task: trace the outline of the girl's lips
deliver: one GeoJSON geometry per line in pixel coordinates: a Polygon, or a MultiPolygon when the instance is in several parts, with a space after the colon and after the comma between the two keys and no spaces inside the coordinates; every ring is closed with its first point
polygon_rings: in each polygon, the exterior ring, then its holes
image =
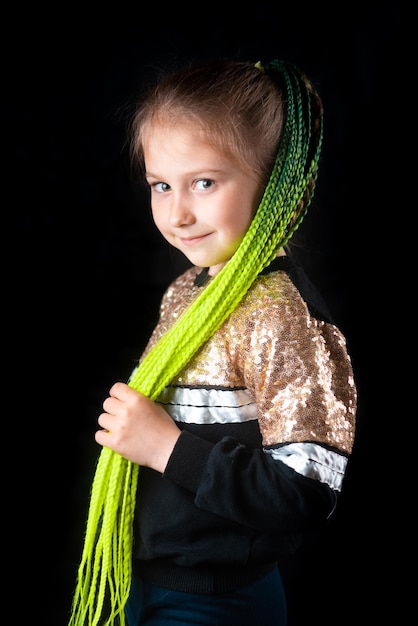
{"type": "Polygon", "coordinates": [[[192,246],[199,243],[207,237],[207,235],[203,235],[201,236],[190,238],[180,238],[180,241],[186,246],[192,246]]]}

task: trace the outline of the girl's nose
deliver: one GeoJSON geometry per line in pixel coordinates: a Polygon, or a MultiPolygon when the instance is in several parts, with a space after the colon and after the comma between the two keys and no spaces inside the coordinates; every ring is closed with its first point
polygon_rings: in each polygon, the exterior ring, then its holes
{"type": "Polygon", "coordinates": [[[177,193],[172,195],[171,201],[170,212],[170,221],[171,225],[176,227],[184,225],[188,225],[194,222],[195,220],[194,214],[191,208],[190,202],[187,198],[187,194],[181,194],[177,193]]]}

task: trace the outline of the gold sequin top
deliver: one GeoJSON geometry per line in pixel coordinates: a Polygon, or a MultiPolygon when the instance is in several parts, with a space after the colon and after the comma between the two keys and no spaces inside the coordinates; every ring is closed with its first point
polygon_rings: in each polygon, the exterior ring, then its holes
{"type": "MultiPolygon", "coordinates": [[[[282,270],[259,276],[238,307],[172,382],[173,387],[219,387],[229,389],[244,389],[256,405],[263,446],[269,446],[291,442],[313,441],[329,445],[347,454],[351,452],[354,439],[356,404],[356,391],[350,359],[347,353],[345,338],[336,326],[314,318],[289,276],[282,270]]],[[[162,334],[172,325],[198,293],[200,289],[193,283],[200,269],[192,267],[176,280],[166,292],[162,301],[160,319],[147,347],[147,352],[162,334]]]]}

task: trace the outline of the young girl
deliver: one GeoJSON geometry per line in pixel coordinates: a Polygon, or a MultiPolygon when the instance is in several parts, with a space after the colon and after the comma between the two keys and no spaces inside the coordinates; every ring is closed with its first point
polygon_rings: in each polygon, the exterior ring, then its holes
{"type": "Polygon", "coordinates": [[[304,534],[321,529],[335,511],[355,433],[356,390],[344,336],[332,321],[324,303],[299,266],[292,261],[287,244],[304,217],[314,191],[322,139],[322,107],[320,98],[302,72],[290,63],[275,61],[265,65],[236,61],[220,61],[179,69],[152,87],[132,120],[132,149],[149,185],[154,222],[168,242],[183,252],[193,266],[171,283],[162,300],[159,320],[142,357],[127,384],[116,382],[104,404],[95,441],[103,446],[94,478],[84,547],[70,622],[74,626],[102,624],[154,625],[280,626],[286,624],[286,600],[277,561],[296,550],[304,534]]]}

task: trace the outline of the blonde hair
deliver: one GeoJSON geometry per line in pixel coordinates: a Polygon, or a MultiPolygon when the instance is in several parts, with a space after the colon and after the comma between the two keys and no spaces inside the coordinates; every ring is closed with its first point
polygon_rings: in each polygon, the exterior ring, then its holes
{"type": "MultiPolygon", "coordinates": [[[[242,62],[220,61],[213,64],[187,68],[164,79],[153,90],[134,116],[132,126],[132,155],[141,162],[143,133],[152,132],[152,122],[161,118],[182,121],[189,119],[206,129],[207,123],[213,142],[245,162],[266,184],[265,191],[251,225],[232,258],[204,289],[183,314],[143,359],[129,381],[129,385],[154,400],[237,306],[261,271],[267,266],[291,237],[302,221],[313,196],[322,141],[322,105],[319,97],[304,74],[292,64],[282,61],[272,61],[264,66],[242,62]]],[[[137,494],[138,466],[106,448],[101,449],[92,486],[84,545],[73,602],[70,626],[91,626],[125,624],[124,607],[129,595],[132,572],[133,519],[137,494]],[[102,617],[105,609],[109,612],[107,618],[102,617]]]]}
{"type": "Polygon", "coordinates": [[[266,184],[273,166],[283,126],[285,104],[282,97],[281,88],[274,79],[263,73],[251,63],[240,61],[215,61],[202,66],[192,66],[181,69],[162,78],[139,105],[131,123],[131,144],[133,161],[143,165],[143,147],[145,134],[152,132],[154,124],[162,122],[165,126],[186,124],[197,129],[214,148],[235,159],[245,168],[253,172],[262,183],[266,184]]]}

